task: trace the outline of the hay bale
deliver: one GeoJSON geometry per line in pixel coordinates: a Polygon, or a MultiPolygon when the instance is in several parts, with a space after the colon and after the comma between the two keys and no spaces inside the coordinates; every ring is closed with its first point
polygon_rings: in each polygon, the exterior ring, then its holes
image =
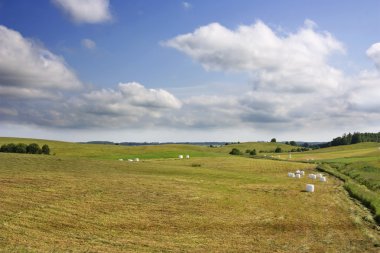
{"type": "Polygon", "coordinates": [[[121,161],[125,161],[121,158],[117,160],[121,161]]]}
{"type": "Polygon", "coordinates": [[[301,178],[301,175],[299,174],[295,174],[296,179],[297,178],[301,178]]]}
{"type": "Polygon", "coordinates": [[[300,171],[300,173],[303,177],[305,174],[305,172],[304,171],[300,171]]]}
{"type": "Polygon", "coordinates": [[[299,169],[298,171],[297,169],[296,174],[300,174],[301,173],[299,169]]]}
{"type": "Polygon", "coordinates": [[[134,162],[135,160],[135,162],[139,162],[139,158],[135,158],[134,162]]]}
{"type": "Polygon", "coordinates": [[[133,162],[133,159],[128,159],[128,162],[133,162]]]}
{"type": "Polygon", "coordinates": [[[309,174],[309,178],[311,179],[315,179],[314,180],[318,177],[314,174],[309,174]]]}
{"type": "Polygon", "coordinates": [[[312,184],[306,184],[306,191],[309,192],[314,192],[314,185],[312,184]]]}
{"type": "Polygon", "coordinates": [[[319,179],[323,177],[323,175],[319,173],[320,174],[315,175],[318,177],[316,178],[320,178],[319,179]]]}
{"type": "Polygon", "coordinates": [[[327,178],[325,177],[321,177],[320,180],[322,182],[327,182],[327,178]]]}
{"type": "Polygon", "coordinates": [[[190,159],[190,155],[186,155],[186,159],[190,159]]]}
{"type": "Polygon", "coordinates": [[[183,159],[183,155],[179,155],[178,157],[179,159],[183,159]]]}

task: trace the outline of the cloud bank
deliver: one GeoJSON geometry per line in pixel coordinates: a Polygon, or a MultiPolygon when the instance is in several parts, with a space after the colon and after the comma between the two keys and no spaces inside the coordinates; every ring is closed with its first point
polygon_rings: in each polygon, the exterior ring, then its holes
{"type": "Polygon", "coordinates": [[[79,23],[86,23],[90,24],[103,23],[112,20],[112,16],[110,12],[109,5],[109,0],[51,0],[55,5],[67,14],[74,22],[79,23]]]}
{"type": "MultiPolygon", "coordinates": [[[[375,68],[348,75],[342,70],[330,63],[335,54],[345,54],[345,46],[330,33],[319,30],[314,22],[307,20],[301,28],[294,33],[283,34],[275,31],[261,21],[249,26],[242,25],[233,31],[217,23],[201,27],[190,33],[177,36],[163,43],[167,47],[173,48],[183,53],[201,65],[208,71],[241,73],[248,74],[251,84],[250,90],[246,88],[239,94],[229,94],[218,91],[217,95],[200,95],[194,94],[180,99],[165,89],[150,89],[137,82],[120,83],[113,88],[87,90],[61,57],[57,56],[44,47],[24,37],[16,31],[0,26],[0,121],[18,124],[43,126],[55,129],[175,129],[209,131],[217,129],[247,129],[277,132],[317,131],[344,128],[361,129],[378,124],[380,120],[380,72],[375,68]]],[[[380,43],[375,43],[365,52],[371,61],[379,68],[380,64],[380,43]]],[[[239,89],[239,83],[234,88],[239,89]]]]}
{"type": "Polygon", "coordinates": [[[70,69],[62,58],[52,53],[41,45],[31,40],[25,38],[18,32],[4,26],[0,26],[0,96],[3,100],[6,98],[44,98],[53,97],[57,90],[67,91],[81,89],[82,83],[77,77],[73,70],[70,69]]]}

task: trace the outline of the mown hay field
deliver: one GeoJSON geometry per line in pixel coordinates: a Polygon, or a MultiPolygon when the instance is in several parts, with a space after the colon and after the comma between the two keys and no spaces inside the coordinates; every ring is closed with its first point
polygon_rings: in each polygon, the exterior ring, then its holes
{"type": "Polygon", "coordinates": [[[11,252],[183,252],[379,252],[379,233],[369,221],[371,216],[369,212],[350,200],[341,186],[341,182],[330,177],[327,183],[315,182],[316,192],[310,193],[304,192],[306,183],[312,182],[309,178],[296,179],[287,177],[287,172],[302,168],[308,173],[315,171],[313,165],[297,163],[226,156],[195,157],[190,159],[150,159],[135,163],[106,159],[98,159],[58,154],[54,156],[11,154],[0,153],[0,251],[11,252]]]}

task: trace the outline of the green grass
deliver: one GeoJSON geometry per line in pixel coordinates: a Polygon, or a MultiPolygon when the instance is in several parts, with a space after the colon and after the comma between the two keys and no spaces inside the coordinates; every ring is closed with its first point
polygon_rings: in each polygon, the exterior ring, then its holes
{"type": "MultiPolygon", "coordinates": [[[[308,173],[315,172],[315,166],[310,164],[229,156],[223,151],[214,152],[212,148],[182,145],[142,147],[123,147],[103,145],[91,145],[42,141],[58,152],[53,156],[0,153],[0,252],[360,252],[378,252],[379,233],[368,227],[366,219],[368,213],[351,202],[346,195],[339,180],[329,177],[327,183],[316,182],[307,178],[297,179],[287,178],[287,172],[302,168],[308,173]],[[127,156],[134,152],[139,153],[139,157],[151,157],[135,163],[117,161],[114,155],[116,151],[127,156]],[[200,152],[199,156],[194,155],[189,160],[165,159],[163,154],[170,151],[174,153],[200,152]],[[316,187],[316,193],[304,193],[305,183],[314,182],[316,187]]],[[[12,140],[1,138],[2,142],[19,142],[12,140]]],[[[27,143],[36,141],[20,140],[27,143]]]]}
{"type": "MultiPolygon", "coordinates": [[[[344,187],[349,193],[353,197],[360,201],[366,206],[371,209],[374,214],[374,219],[380,224],[380,191],[374,191],[371,187],[367,188],[365,183],[361,180],[359,180],[350,173],[346,173],[345,169],[337,167],[332,167],[326,164],[318,165],[318,169],[328,173],[335,176],[343,181],[344,181],[344,187]]],[[[377,171],[375,175],[379,178],[379,171],[377,171]]],[[[376,185],[377,187],[380,182],[377,178],[376,185]]]]}
{"type": "Polygon", "coordinates": [[[0,145],[10,143],[27,143],[27,144],[35,142],[41,146],[45,144],[49,145],[52,154],[59,156],[104,159],[112,160],[125,159],[132,159],[136,158],[145,159],[174,158],[178,158],[179,154],[186,155],[188,154],[192,157],[211,157],[227,155],[228,153],[215,152],[215,150],[209,147],[192,145],[179,145],[173,144],[154,146],[156,145],[148,146],[126,146],[112,145],[90,144],[85,144],[55,141],[42,140],[18,138],[8,138],[2,137],[0,140],[0,145]]]}

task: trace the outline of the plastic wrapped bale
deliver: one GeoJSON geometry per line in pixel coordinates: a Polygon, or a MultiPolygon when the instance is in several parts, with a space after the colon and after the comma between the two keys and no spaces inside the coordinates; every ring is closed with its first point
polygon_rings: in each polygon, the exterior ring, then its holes
{"type": "Polygon", "coordinates": [[[288,177],[292,177],[292,173],[290,172],[288,172],[288,177]]]}
{"type": "Polygon", "coordinates": [[[290,177],[295,178],[296,177],[294,173],[290,173],[290,177]]]}
{"type": "Polygon", "coordinates": [[[133,159],[128,159],[129,162],[133,162],[133,159]]]}
{"type": "Polygon", "coordinates": [[[178,157],[179,159],[183,159],[183,155],[179,155],[178,157]]]}
{"type": "Polygon", "coordinates": [[[327,178],[325,177],[321,177],[320,180],[322,182],[327,182],[327,178]]]}
{"type": "Polygon", "coordinates": [[[124,160],[121,158],[117,160],[122,161],[124,160]]]}
{"type": "Polygon", "coordinates": [[[186,155],[186,159],[189,159],[190,157],[190,155],[186,155]]]}
{"type": "Polygon", "coordinates": [[[298,170],[297,169],[296,174],[300,174],[300,170],[298,170]]]}
{"type": "Polygon", "coordinates": [[[306,191],[309,192],[314,192],[314,185],[312,184],[307,184],[306,187],[306,191]]]}
{"type": "Polygon", "coordinates": [[[315,179],[314,180],[318,177],[314,174],[309,174],[309,178],[311,179],[315,179]]]}
{"type": "Polygon", "coordinates": [[[303,177],[305,174],[305,172],[304,171],[300,171],[300,173],[303,177]]]}
{"type": "Polygon", "coordinates": [[[139,158],[135,158],[135,162],[139,162],[139,158]]]}
{"type": "Polygon", "coordinates": [[[316,178],[320,178],[319,179],[323,177],[323,175],[319,173],[320,174],[315,175],[318,177],[316,178]]]}
{"type": "Polygon", "coordinates": [[[298,174],[295,174],[296,179],[297,178],[301,178],[301,175],[297,173],[298,174]]]}

